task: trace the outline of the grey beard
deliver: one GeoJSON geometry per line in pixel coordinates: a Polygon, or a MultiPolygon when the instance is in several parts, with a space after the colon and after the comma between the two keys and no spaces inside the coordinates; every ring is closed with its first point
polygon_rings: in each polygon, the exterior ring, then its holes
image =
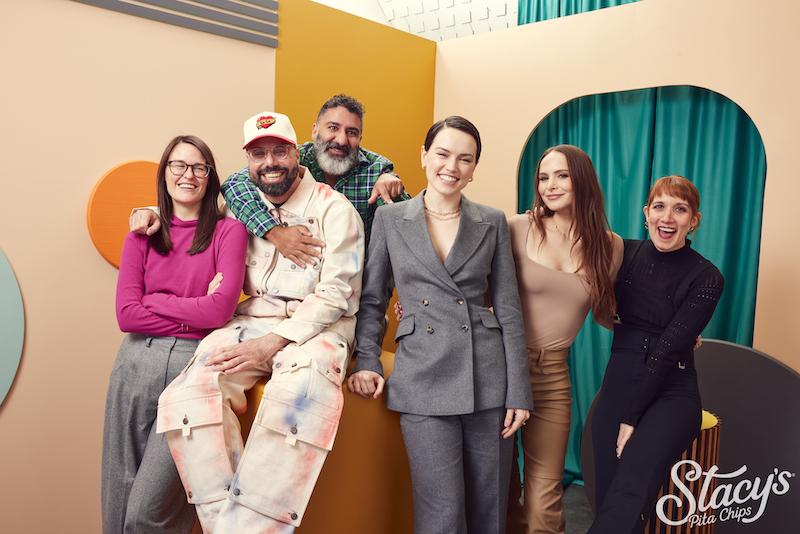
{"type": "Polygon", "coordinates": [[[327,142],[317,138],[314,142],[315,153],[318,165],[324,173],[334,176],[341,176],[347,174],[356,164],[358,160],[358,149],[349,150],[347,156],[341,157],[336,157],[329,155],[326,151],[333,143],[327,142]]]}
{"type": "MultiPolygon", "coordinates": [[[[257,185],[265,195],[277,197],[283,196],[287,192],[288,192],[299,173],[299,167],[295,166],[292,170],[284,167],[279,168],[286,171],[284,179],[277,183],[266,184],[259,178],[256,182],[257,185]]],[[[262,171],[267,172],[277,170],[276,168],[272,168],[262,171]]]]}

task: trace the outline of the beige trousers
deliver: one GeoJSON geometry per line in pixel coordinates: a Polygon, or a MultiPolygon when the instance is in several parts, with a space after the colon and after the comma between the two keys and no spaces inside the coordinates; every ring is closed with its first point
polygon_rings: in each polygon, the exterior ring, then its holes
{"type": "Polygon", "coordinates": [[[550,351],[528,349],[529,377],[535,406],[530,418],[522,432],[522,445],[524,458],[523,475],[524,494],[522,507],[519,506],[520,487],[517,477],[513,475],[509,503],[508,534],[563,534],[565,530],[562,499],[563,495],[562,479],[570,427],[571,405],[571,391],[567,359],[569,350],[550,351]]]}

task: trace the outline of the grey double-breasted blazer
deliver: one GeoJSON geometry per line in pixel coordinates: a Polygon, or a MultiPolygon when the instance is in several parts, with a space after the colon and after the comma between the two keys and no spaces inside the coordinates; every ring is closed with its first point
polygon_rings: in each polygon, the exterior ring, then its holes
{"type": "Polygon", "coordinates": [[[356,329],[356,371],[368,370],[383,374],[380,357],[390,283],[394,280],[404,312],[395,337],[398,342],[393,371],[386,385],[387,404],[390,410],[421,415],[458,415],[498,407],[530,409],[532,405],[527,366],[527,356],[514,263],[505,215],[499,210],[474,203],[462,196],[460,223],[456,238],[444,263],[437,256],[428,232],[424,213],[423,192],[409,201],[383,206],[376,211],[368,252],[356,329]],[[494,313],[487,307],[486,294],[491,298],[494,313]]]}

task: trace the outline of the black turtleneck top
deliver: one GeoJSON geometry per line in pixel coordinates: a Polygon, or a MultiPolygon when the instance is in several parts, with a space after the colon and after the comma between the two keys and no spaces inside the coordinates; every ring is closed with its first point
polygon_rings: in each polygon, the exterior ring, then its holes
{"type": "Polygon", "coordinates": [[[618,339],[633,338],[632,333],[644,335],[639,338],[653,341],[643,345],[647,353],[646,372],[634,383],[629,384],[632,389],[631,406],[621,422],[636,426],[641,415],[658,395],[668,371],[676,367],[679,361],[693,362],[693,348],[697,338],[712,316],[723,290],[724,280],[719,270],[710,262],[691,248],[689,240],[681,249],[669,252],[659,252],[651,241],[625,240],[623,260],[615,287],[618,315],[621,323],[615,326],[615,347],[619,347],[618,339]]]}

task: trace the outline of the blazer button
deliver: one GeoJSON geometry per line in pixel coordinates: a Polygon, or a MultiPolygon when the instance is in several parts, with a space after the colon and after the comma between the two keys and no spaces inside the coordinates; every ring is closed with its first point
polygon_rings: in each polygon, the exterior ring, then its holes
{"type": "Polygon", "coordinates": [[[189,422],[187,415],[186,417],[185,415],[182,421],[184,425],[188,424],[189,422]]]}
{"type": "Polygon", "coordinates": [[[427,299],[423,299],[422,301],[422,305],[427,307],[428,305],[429,307],[429,300],[427,299]]]}
{"type": "Polygon", "coordinates": [[[298,430],[296,426],[292,426],[290,429],[291,434],[297,434],[298,430]]]}
{"type": "Polygon", "coordinates": [[[461,327],[461,329],[465,332],[467,332],[469,330],[469,326],[465,324],[464,323],[461,327]]]}
{"type": "Polygon", "coordinates": [[[431,325],[427,325],[426,330],[426,332],[430,334],[434,333],[434,329],[431,325]]]}
{"type": "Polygon", "coordinates": [[[298,518],[298,514],[296,512],[292,512],[290,515],[290,517],[292,520],[296,520],[298,518]]]}
{"type": "Polygon", "coordinates": [[[239,488],[237,488],[233,490],[233,494],[236,496],[238,496],[242,493],[241,492],[239,488]]]}
{"type": "Polygon", "coordinates": [[[188,493],[188,498],[190,498],[190,500],[193,496],[193,494],[190,490],[188,493]]]}
{"type": "Polygon", "coordinates": [[[464,303],[464,299],[460,298],[459,297],[456,301],[458,305],[463,305],[464,303]]]}
{"type": "Polygon", "coordinates": [[[293,262],[290,267],[293,271],[294,270],[297,268],[295,264],[293,262]]]}
{"type": "Polygon", "coordinates": [[[252,260],[248,263],[252,266],[254,266],[258,263],[254,260],[252,260]]]}

